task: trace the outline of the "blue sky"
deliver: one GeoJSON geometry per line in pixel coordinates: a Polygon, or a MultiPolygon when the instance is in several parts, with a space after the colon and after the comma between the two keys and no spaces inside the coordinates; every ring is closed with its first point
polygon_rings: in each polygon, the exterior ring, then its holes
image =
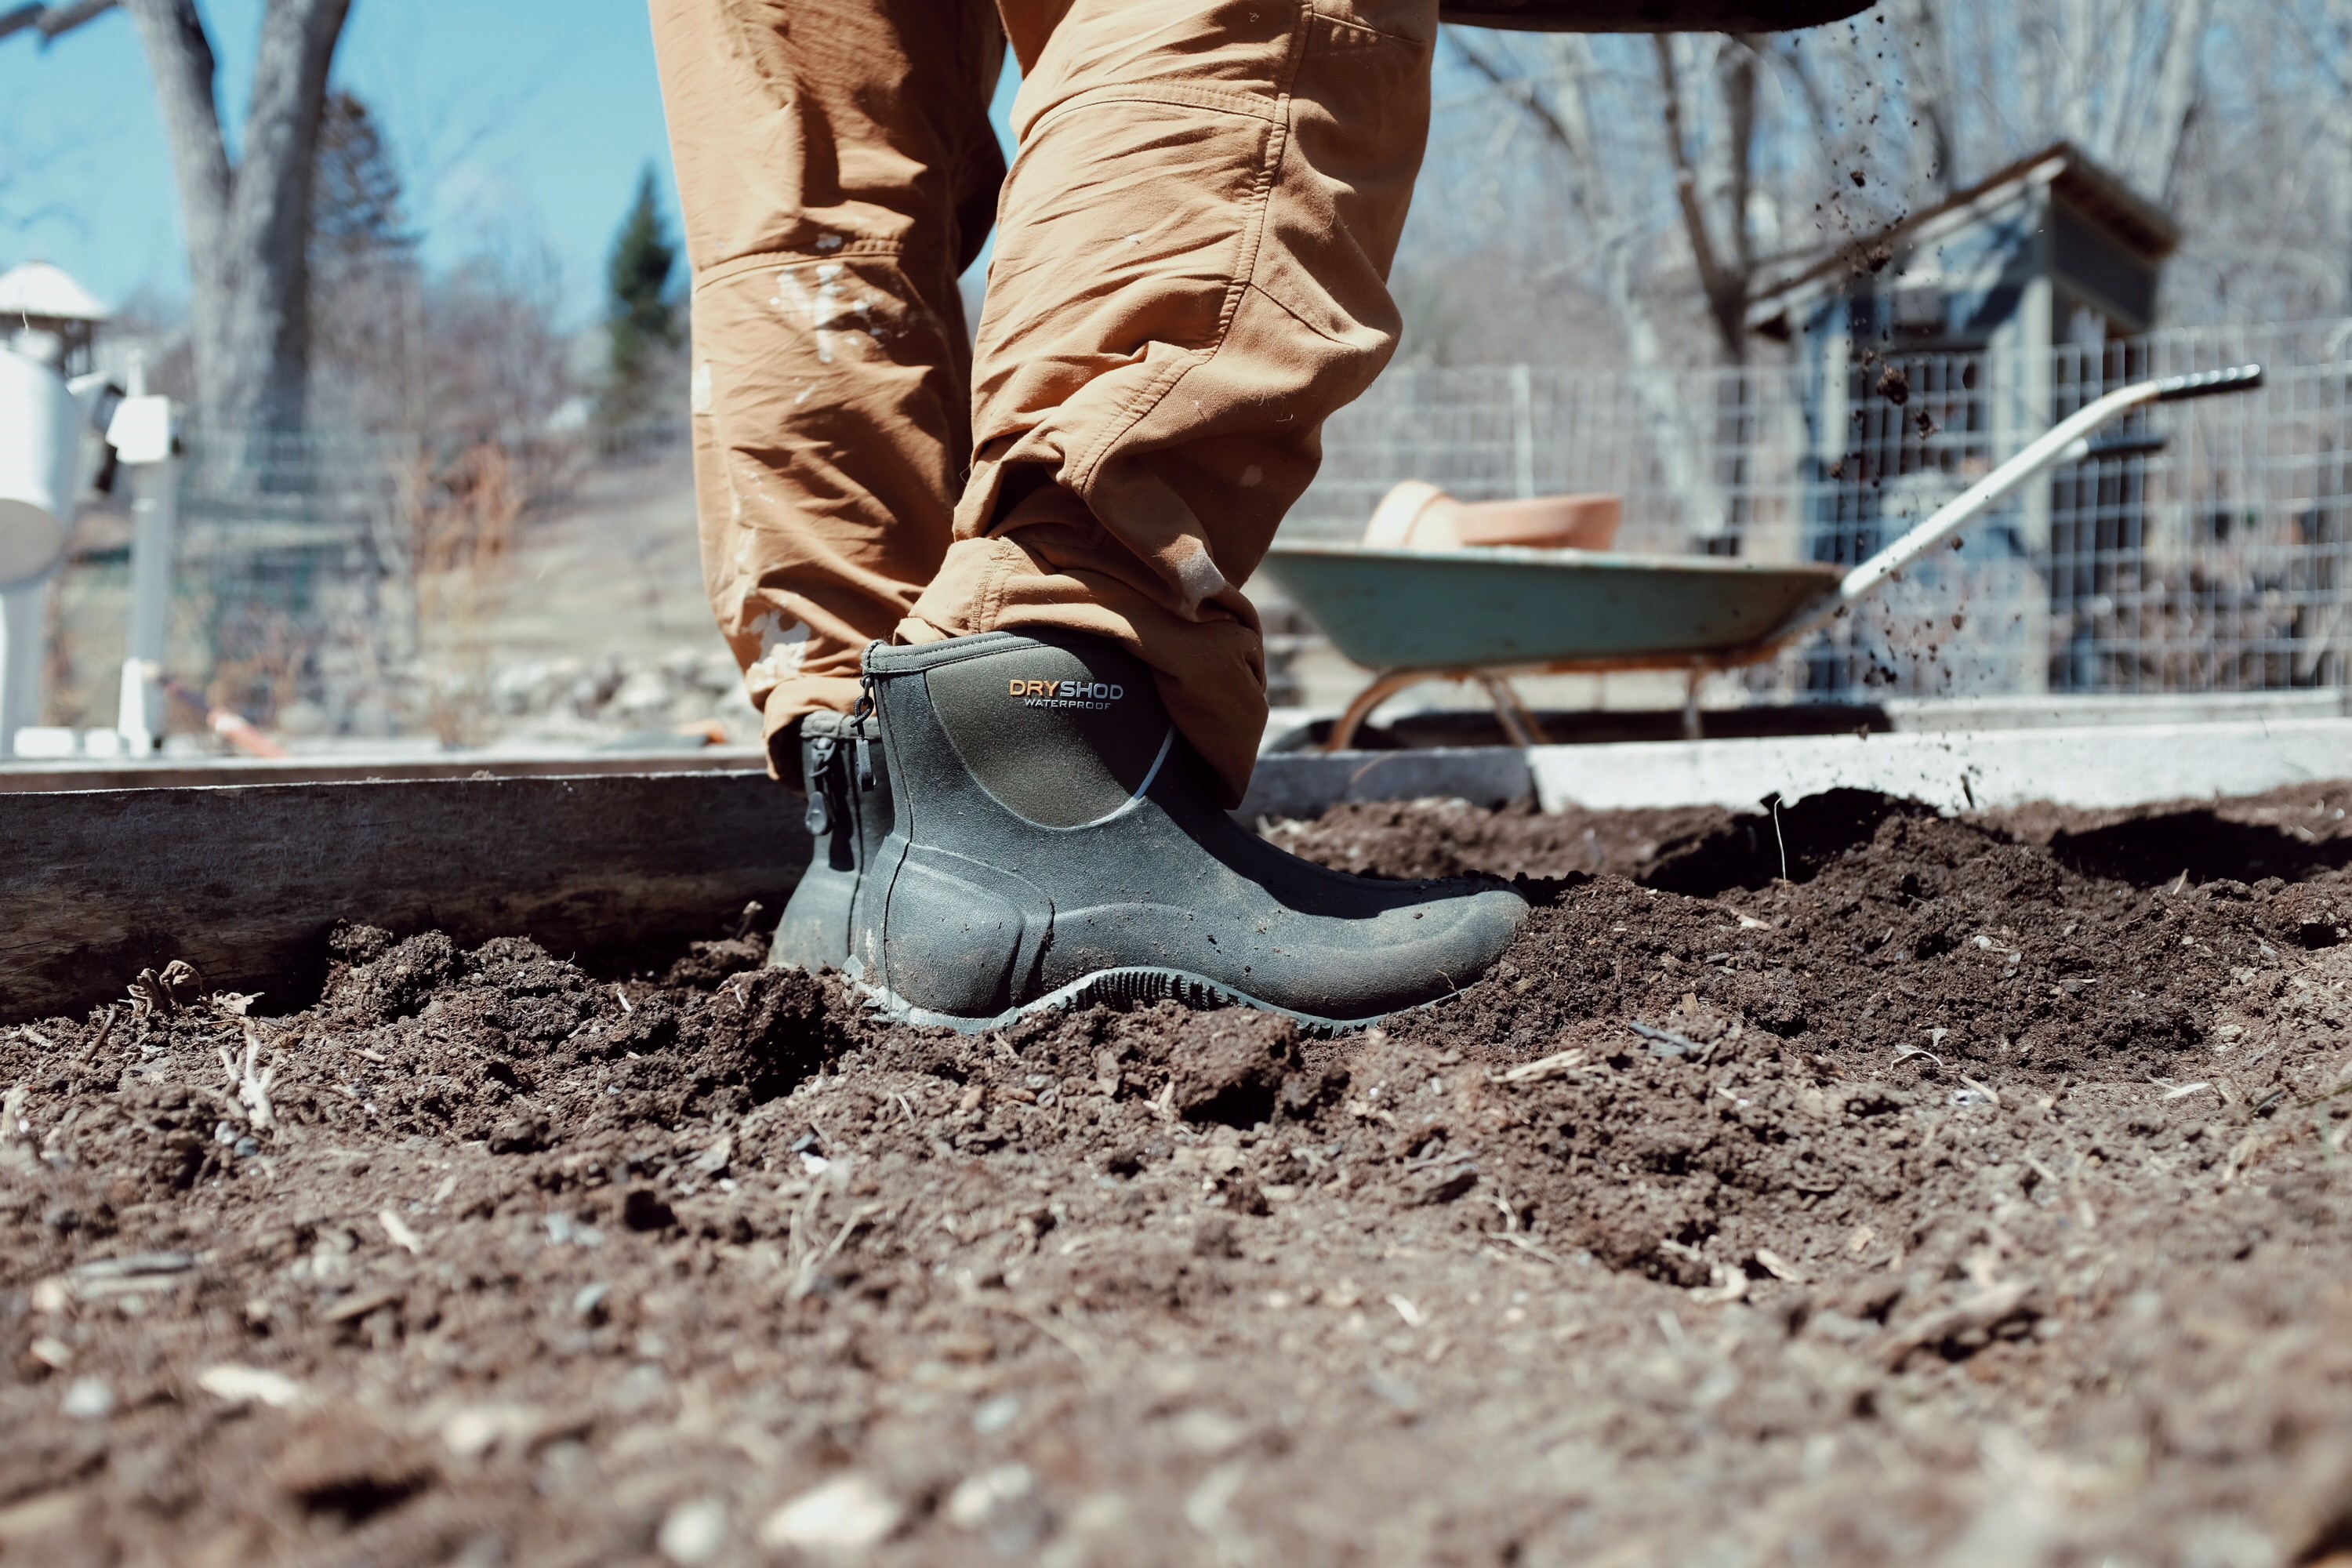
{"type": "MultiPolygon", "coordinates": [[[[665,131],[645,0],[357,0],[337,58],[338,80],[373,105],[389,132],[408,183],[412,223],[424,234],[428,261],[440,266],[488,249],[524,259],[543,250],[558,262],[568,310],[582,321],[597,310],[604,255],[643,168],[650,159],[669,188],[665,131]]],[[[65,267],[110,304],[142,291],[183,294],[185,272],[174,185],[144,59],[129,17],[113,13],[41,49],[32,35],[0,40],[0,268],[36,256],[65,267]]],[[[245,103],[261,0],[203,0],[222,68],[221,94],[233,136],[245,103]]]]}

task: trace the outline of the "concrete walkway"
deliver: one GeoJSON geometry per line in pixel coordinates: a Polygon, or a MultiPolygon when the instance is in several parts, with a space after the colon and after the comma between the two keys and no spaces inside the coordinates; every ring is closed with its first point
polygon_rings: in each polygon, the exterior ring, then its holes
{"type": "Polygon", "coordinates": [[[2230,722],[1820,736],[1713,742],[1537,747],[1528,752],[1535,791],[1545,810],[1711,805],[1748,808],[1775,793],[1789,801],[1842,787],[1908,796],[1950,812],[2045,802],[2083,808],[2125,807],[2168,800],[2257,794],[2291,784],[2352,777],[2352,720],[2335,718],[2230,722]]]}
{"type": "Polygon", "coordinates": [[[1750,810],[1775,794],[1788,802],[1842,787],[1903,795],[1953,812],[2043,801],[2082,808],[2125,807],[2170,800],[2248,795],[2315,780],[2352,779],[2352,718],[2271,718],[2229,721],[1825,735],[1735,740],[1444,749],[1339,753],[1282,753],[1265,758],[1241,815],[1307,816],[1337,801],[1454,796],[1488,805],[1535,799],[1547,810],[1712,805],[1750,810]]]}

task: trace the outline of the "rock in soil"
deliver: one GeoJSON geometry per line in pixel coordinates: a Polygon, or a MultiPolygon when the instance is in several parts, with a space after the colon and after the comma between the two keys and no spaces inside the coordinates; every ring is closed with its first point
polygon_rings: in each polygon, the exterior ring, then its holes
{"type": "Polygon", "coordinates": [[[273,1016],[200,994],[0,1031],[0,1558],[47,1563],[1453,1563],[2311,1565],[2352,1553],[2352,869],[2345,785],[2105,816],[2038,810],[1955,819],[1877,796],[1830,795],[1759,816],[1696,812],[1537,816],[1441,803],[1354,807],[1268,831],[1299,852],[1375,875],[1485,870],[1519,878],[1537,913],[1497,968],[1445,1005],[1334,1040],[1248,1014],[1089,1010],[976,1037],[880,1025],[835,982],[761,970],[757,941],[714,942],[657,972],[592,974],[520,939],[463,951],[439,933],[338,930],[324,994],[273,1016]]]}

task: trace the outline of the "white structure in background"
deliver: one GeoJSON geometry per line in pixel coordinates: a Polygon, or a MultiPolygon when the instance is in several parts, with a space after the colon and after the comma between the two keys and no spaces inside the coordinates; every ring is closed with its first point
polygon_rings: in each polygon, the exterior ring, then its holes
{"type": "Polygon", "coordinates": [[[133,753],[151,753],[160,742],[163,717],[161,670],[167,619],[175,468],[172,410],[167,398],[144,395],[143,373],[134,365],[131,397],[92,368],[92,342],[110,312],[73,279],[54,266],[37,261],[0,275],[0,758],[16,755],[18,733],[39,719],[47,638],[47,585],[65,558],[83,479],[94,466],[84,442],[97,432],[138,475],[131,567],[133,608],[119,729],[133,753]]]}
{"type": "Polygon", "coordinates": [[[81,476],[81,442],[89,419],[66,376],[87,372],[90,337],[109,312],[65,272],[45,263],[29,263],[0,276],[0,755],[14,755],[16,731],[38,721],[47,640],[47,586],[64,557],[81,476]]]}
{"type": "Polygon", "coordinates": [[[163,676],[169,630],[169,605],[179,471],[173,407],[169,398],[146,393],[143,360],[134,358],[128,371],[129,389],[108,422],[105,438],[124,468],[135,474],[128,637],[121,680],[117,728],[131,755],[152,755],[161,748],[165,727],[165,693],[163,676]]]}
{"type": "Polygon", "coordinates": [[[0,351],[0,754],[14,755],[16,731],[38,721],[47,638],[47,591],[49,579],[64,558],[79,479],[80,436],[87,422],[64,377],[50,364],[12,345],[0,351]]]}
{"type": "MultiPolygon", "coordinates": [[[[1809,438],[1801,529],[1805,554],[1849,565],[1864,558],[2105,389],[2159,374],[2128,346],[2156,325],[2163,265],[2182,240],[2172,216],[2071,145],[2060,142],[1883,230],[1854,238],[1756,290],[1748,322],[1760,335],[1796,342],[1796,367],[1809,438]]],[[[2072,466],[2027,489],[1962,540],[1959,554],[1924,565],[1864,618],[1855,653],[1885,668],[1909,694],[1960,696],[2045,690],[2078,659],[2063,648],[2094,634],[2084,606],[2139,564],[2117,560],[2145,537],[2146,447],[2113,442],[2089,468],[2072,466]]],[[[1826,648],[1816,675],[1834,688],[1850,678],[1826,648]]]]}
{"type": "Polygon", "coordinates": [[[48,363],[69,379],[94,371],[93,343],[97,328],[110,319],[110,312],[73,278],[54,265],[38,261],[23,264],[0,276],[0,344],[48,363]],[[38,342],[25,342],[37,336],[38,342]]]}

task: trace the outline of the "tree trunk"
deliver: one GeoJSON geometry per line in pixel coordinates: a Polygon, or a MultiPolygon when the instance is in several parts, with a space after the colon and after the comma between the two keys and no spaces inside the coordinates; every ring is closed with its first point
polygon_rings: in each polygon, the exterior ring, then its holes
{"type": "Polygon", "coordinates": [[[193,277],[194,343],[199,413],[215,430],[262,433],[295,432],[303,425],[309,343],[308,237],[314,151],[331,61],[352,0],[267,0],[240,163],[231,164],[215,102],[215,57],[194,0],[121,0],[142,34],[172,148],[193,277]]]}
{"type": "Polygon", "coordinates": [[[1732,254],[1727,260],[1711,230],[1699,176],[1685,136],[1680,78],[1675,57],[1675,37],[1660,33],[1654,37],[1659,79],[1663,126],[1674,171],[1678,203],[1709,314],[1728,363],[1745,363],[1748,335],[1746,318],[1754,260],[1746,206],[1752,186],[1755,81],[1754,58],[1743,47],[1733,44],[1734,55],[1720,63],[1732,174],[1727,218],[1732,254]]]}

